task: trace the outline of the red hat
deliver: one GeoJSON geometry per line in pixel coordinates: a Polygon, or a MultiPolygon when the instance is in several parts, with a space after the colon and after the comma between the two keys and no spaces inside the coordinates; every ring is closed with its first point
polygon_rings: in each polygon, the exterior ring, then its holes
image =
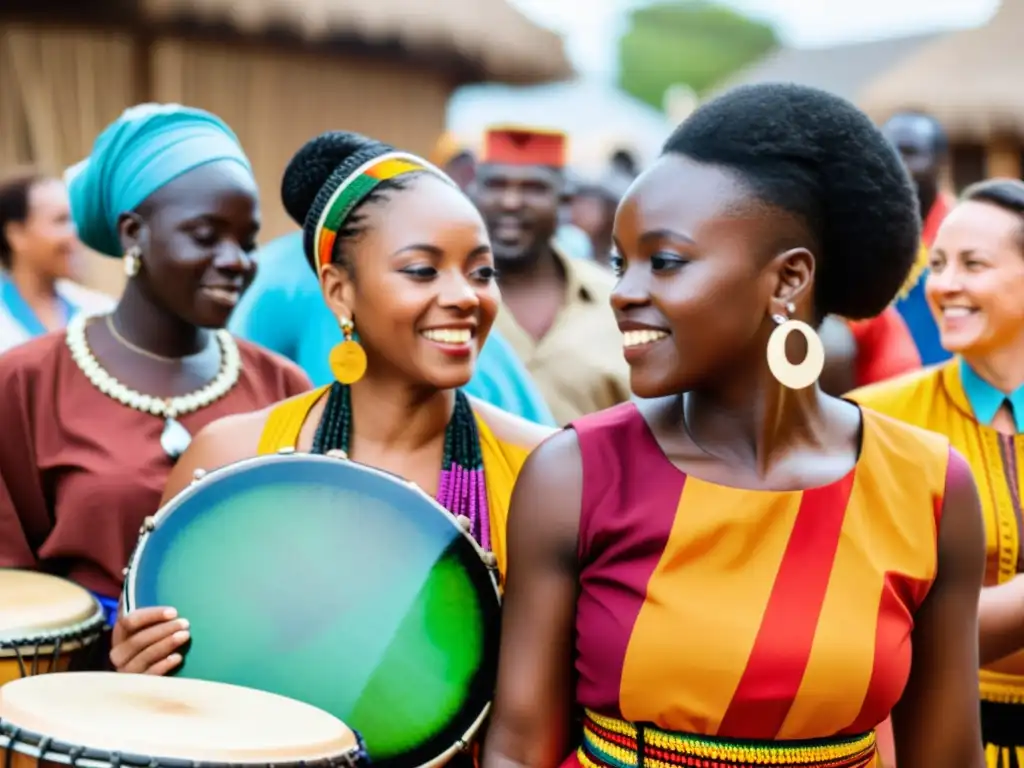
{"type": "Polygon", "coordinates": [[[485,134],[481,163],[517,165],[543,165],[561,169],[566,165],[567,137],[565,132],[516,126],[503,126],[489,128],[485,134]]]}

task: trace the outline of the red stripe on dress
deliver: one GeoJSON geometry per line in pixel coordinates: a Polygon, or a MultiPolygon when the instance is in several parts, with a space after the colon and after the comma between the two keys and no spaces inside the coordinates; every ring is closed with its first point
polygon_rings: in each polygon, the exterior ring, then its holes
{"type": "Polygon", "coordinates": [[[779,732],[798,691],[809,659],[837,548],[856,472],[852,470],[841,480],[820,488],[804,491],[793,528],[747,664],[728,709],[718,728],[717,735],[732,738],[755,738],[779,732]]]}
{"type": "Polygon", "coordinates": [[[582,418],[571,425],[577,434],[583,463],[583,496],[579,530],[580,590],[576,614],[576,648],[577,704],[599,712],[621,717],[619,698],[621,674],[631,633],[646,598],[647,585],[660,560],[674,522],[686,476],[667,459],[635,405],[628,403],[582,418]]]}

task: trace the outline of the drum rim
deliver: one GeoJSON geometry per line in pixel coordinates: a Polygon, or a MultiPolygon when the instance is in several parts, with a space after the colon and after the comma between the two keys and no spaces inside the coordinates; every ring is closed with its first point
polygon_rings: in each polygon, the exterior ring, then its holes
{"type": "MultiPolygon", "coordinates": [[[[394,473],[352,460],[286,448],[274,453],[247,457],[208,471],[199,469],[189,485],[169,500],[142,526],[136,546],[128,560],[122,593],[123,609],[126,613],[134,609],[138,566],[151,535],[173,513],[196,494],[211,480],[231,475],[257,465],[283,462],[294,463],[313,461],[319,463],[344,462],[382,478],[398,482],[418,494],[435,509],[472,548],[486,568],[495,605],[500,616],[502,597],[497,576],[497,566],[487,563],[488,552],[460,524],[456,517],[414,482],[394,473]]],[[[426,762],[418,764],[417,768],[431,768],[444,764],[455,754],[470,746],[489,714],[493,701],[493,694],[483,705],[479,713],[462,735],[443,751],[426,762]]],[[[390,766],[405,765],[401,756],[373,760],[373,765],[390,766]]],[[[277,764],[272,768],[297,768],[277,764]]]]}
{"type": "MultiPolygon", "coordinates": [[[[195,768],[197,761],[185,758],[172,758],[84,747],[52,738],[37,732],[20,728],[14,723],[0,719],[0,748],[30,756],[40,761],[45,759],[72,766],[117,766],[127,768],[195,768]]],[[[244,768],[331,768],[341,767],[354,768],[367,762],[365,747],[359,734],[353,731],[357,743],[338,755],[310,760],[300,760],[288,762],[244,762],[204,763],[208,765],[244,768]]]]}
{"type": "MultiPolygon", "coordinates": [[[[312,461],[317,463],[344,462],[388,480],[396,481],[419,494],[438,511],[460,536],[470,544],[480,559],[486,563],[488,553],[459,523],[455,516],[415,483],[396,474],[349,459],[345,459],[307,452],[302,452],[286,449],[273,454],[266,454],[249,457],[206,471],[193,479],[186,488],[173,497],[142,525],[138,540],[125,569],[124,585],[122,591],[123,609],[126,614],[134,609],[138,564],[152,533],[177,509],[199,492],[209,481],[245,470],[254,465],[282,462],[291,463],[312,461]]],[[[490,576],[489,581],[498,604],[502,606],[502,598],[496,575],[497,568],[487,565],[490,576]]]]}
{"type": "MultiPolygon", "coordinates": [[[[106,622],[104,609],[95,596],[83,589],[89,597],[93,605],[93,612],[86,618],[64,627],[35,631],[34,634],[20,635],[0,632],[0,659],[11,655],[3,652],[27,649],[44,649],[55,646],[58,641],[62,645],[69,643],[81,643],[93,635],[99,637],[106,622]]],[[[28,632],[33,630],[23,629],[15,631],[28,632]]]]}

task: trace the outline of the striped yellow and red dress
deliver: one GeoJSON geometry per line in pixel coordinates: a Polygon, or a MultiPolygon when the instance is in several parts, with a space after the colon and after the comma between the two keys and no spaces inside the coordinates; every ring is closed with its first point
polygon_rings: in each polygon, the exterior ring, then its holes
{"type": "Polygon", "coordinates": [[[899,699],[909,676],[914,615],[928,592],[936,573],[938,525],[949,469],[964,464],[944,438],[864,410],[862,450],[854,469],[838,481],[811,490],[784,492],[745,490],[707,482],[683,473],[669,461],[634,404],[625,404],[573,422],[581,448],[584,480],[579,539],[580,581],[575,640],[576,702],[584,711],[584,740],[563,768],[611,768],[689,766],[877,766],[874,731],[899,699]]]}

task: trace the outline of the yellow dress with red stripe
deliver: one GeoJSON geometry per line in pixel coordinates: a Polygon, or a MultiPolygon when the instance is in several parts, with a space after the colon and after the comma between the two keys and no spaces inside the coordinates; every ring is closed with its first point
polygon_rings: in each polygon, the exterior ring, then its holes
{"type": "Polygon", "coordinates": [[[956,461],[965,478],[969,471],[944,438],[864,409],[862,452],[853,470],[836,482],[806,491],[768,492],[725,487],[684,474],[667,459],[635,405],[625,404],[574,422],[583,460],[584,487],[579,540],[581,586],[576,619],[576,702],[585,710],[583,742],[565,766],[616,768],[675,766],[878,766],[874,732],[901,696],[910,671],[913,616],[930,589],[937,568],[937,531],[949,471],[956,461]]]}

